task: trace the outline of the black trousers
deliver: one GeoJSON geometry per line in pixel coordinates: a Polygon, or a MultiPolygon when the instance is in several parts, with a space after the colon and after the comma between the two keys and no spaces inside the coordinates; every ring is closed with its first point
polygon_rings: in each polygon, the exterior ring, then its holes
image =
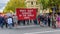
{"type": "Polygon", "coordinates": [[[24,26],[25,24],[25,20],[19,20],[18,23],[19,26],[22,22],[24,26]]]}
{"type": "Polygon", "coordinates": [[[48,21],[48,25],[50,28],[50,21],[48,21]]]}
{"type": "Polygon", "coordinates": [[[5,23],[5,27],[8,28],[8,23],[5,23]]]}

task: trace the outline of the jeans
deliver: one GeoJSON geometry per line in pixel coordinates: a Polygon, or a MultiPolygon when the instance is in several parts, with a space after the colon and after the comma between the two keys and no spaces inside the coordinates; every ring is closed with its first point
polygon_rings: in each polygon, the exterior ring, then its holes
{"type": "Polygon", "coordinates": [[[38,25],[36,24],[38,24],[36,19],[35,21],[34,19],[34,24],[38,25]]]}
{"type": "Polygon", "coordinates": [[[4,23],[0,23],[0,27],[3,28],[4,23]]]}
{"type": "Polygon", "coordinates": [[[8,24],[8,27],[11,28],[12,28],[12,23],[8,24]]]}
{"type": "Polygon", "coordinates": [[[47,23],[47,21],[42,21],[45,26],[47,23]]]}

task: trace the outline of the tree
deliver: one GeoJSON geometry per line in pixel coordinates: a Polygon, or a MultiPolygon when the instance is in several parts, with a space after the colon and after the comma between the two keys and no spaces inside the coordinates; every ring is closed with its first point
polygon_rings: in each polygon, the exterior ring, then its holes
{"type": "Polygon", "coordinates": [[[38,0],[39,3],[42,4],[44,10],[45,9],[48,7],[49,7],[49,0],[38,0]]]}
{"type": "Polygon", "coordinates": [[[26,7],[25,4],[25,0],[10,0],[7,4],[4,10],[5,13],[9,12],[10,10],[14,12],[15,12],[15,9],[18,8],[25,8],[26,7]]]}
{"type": "Polygon", "coordinates": [[[38,1],[41,5],[42,3],[43,9],[51,8],[50,9],[54,7],[55,7],[57,12],[59,11],[60,13],[60,0],[38,0],[38,1]]]}
{"type": "Polygon", "coordinates": [[[60,5],[60,0],[38,0],[41,5],[41,2],[44,9],[51,7],[55,6],[54,5],[58,6],[56,5],[60,5]]]}

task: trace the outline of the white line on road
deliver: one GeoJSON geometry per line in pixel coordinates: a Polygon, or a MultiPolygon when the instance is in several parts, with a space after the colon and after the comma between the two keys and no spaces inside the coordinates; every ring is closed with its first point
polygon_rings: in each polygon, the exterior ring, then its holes
{"type": "Polygon", "coordinates": [[[60,32],[60,30],[53,30],[51,31],[46,31],[38,32],[26,33],[23,34],[37,34],[48,33],[56,32],[60,32]]]}

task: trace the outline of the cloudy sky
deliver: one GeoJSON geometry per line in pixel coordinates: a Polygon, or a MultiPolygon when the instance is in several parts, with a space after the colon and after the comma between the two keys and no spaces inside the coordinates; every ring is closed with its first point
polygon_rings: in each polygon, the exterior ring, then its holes
{"type": "Polygon", "coordinates": [[[0,12],[4,11],[3,10],[6,5],[6,3],[10,0],[0,0],[0,12]]]}

